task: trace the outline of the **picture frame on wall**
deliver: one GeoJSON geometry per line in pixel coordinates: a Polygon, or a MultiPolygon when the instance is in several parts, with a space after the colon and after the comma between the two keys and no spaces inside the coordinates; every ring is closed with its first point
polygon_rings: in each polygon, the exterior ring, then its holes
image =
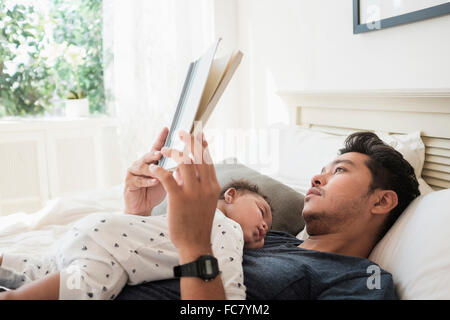
{"type": "Polygon", "coordinates": [[[400,25],[419,21],[448,14],[450,14],[450,1],[446,0],[394,0],[390,1],[378,0],[353,0],[353,33],[356,34],[379,30],[400,25]]]}

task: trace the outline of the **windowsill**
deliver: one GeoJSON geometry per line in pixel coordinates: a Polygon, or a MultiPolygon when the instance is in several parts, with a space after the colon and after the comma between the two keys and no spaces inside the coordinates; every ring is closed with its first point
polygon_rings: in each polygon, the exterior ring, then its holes
{"type": "Polygon", "coordinates": [[[45,128],[72,128],[82,126],[113,126],[117,125],[117,118],[106,115],[95,115],[97,116],[81,117],[76,117],[54,116],[50,117],[22,118],[18,117],[0,118],[0,132],[5,131],[22,131],[35,130],[45,128]]]}

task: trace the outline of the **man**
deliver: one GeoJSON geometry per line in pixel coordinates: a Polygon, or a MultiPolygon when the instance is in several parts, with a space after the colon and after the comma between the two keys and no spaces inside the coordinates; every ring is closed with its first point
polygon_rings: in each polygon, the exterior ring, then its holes
{"type": "MultiPolygon", "coordinates": [[[[275,231],[268,232],[263,249],[244,251],[244,282],[247,288],[247,299],[396,299],[392,276],[367,259],[372,249],[412,200],[420,194],[413,169],[400,153],[385,144],[373,133],[364,132],[350,135],[346,140],[345,146],[335,160],[323,168],[321,173],[312,178],[311,187],[306,194],[303,213],[309,238],[303,242],[288,234],[275,231]]],[[[191,262],[204,253],[211,253],[209,245],[210,219],[213,213],[219,187],[207,150],[203,159],[196,156],[194,165],[188,156],[189,148],[181,152],[161,148],[167,135],[167,129],[163,129],[151,152],[133,165],[128,172],[125,190],[126,212],[138,214],[150,210],[164,199],[163,187],[168,191],[170,226],[174,244],[180,249],[180,264],[191,262]],[[182,183],[178,183],[168,171],[154,165],[150,171],[148,164],[157,162],[162,154],[172,157],[178,162],[182,183]],[[206,196],[204,192],[209,188],[210,192],[206,196]]],[[[166,280],[124,289],[118,299],[204,299],[224,299],[223,288],[219,277],[207,282],[197,278],[180,277],[181,280],[166,280]]],[[[181,137],[188,146],[196,141],[185,132],[181,137]]]]}

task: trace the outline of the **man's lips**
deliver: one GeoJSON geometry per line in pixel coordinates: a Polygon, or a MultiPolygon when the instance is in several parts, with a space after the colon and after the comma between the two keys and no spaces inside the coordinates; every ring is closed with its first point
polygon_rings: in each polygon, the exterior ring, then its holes
{"type": "Polygon", "coordinates": [[[314,188],[311,188],[307,191],[306,196],[312,195],[316,195],[321,196],[321,192],[316,188],[312,187],[314,188]]]}

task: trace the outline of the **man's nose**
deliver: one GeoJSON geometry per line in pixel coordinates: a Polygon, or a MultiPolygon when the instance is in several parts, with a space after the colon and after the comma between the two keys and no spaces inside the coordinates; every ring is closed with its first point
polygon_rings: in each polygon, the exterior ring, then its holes
{"type": "Polygon", "coordinates": [[[318,186],[322,186],[326,184],[326,181],[323,175],[322,174],[318,174],[313,177],[311,181],[312,187],[318,186]]]}

